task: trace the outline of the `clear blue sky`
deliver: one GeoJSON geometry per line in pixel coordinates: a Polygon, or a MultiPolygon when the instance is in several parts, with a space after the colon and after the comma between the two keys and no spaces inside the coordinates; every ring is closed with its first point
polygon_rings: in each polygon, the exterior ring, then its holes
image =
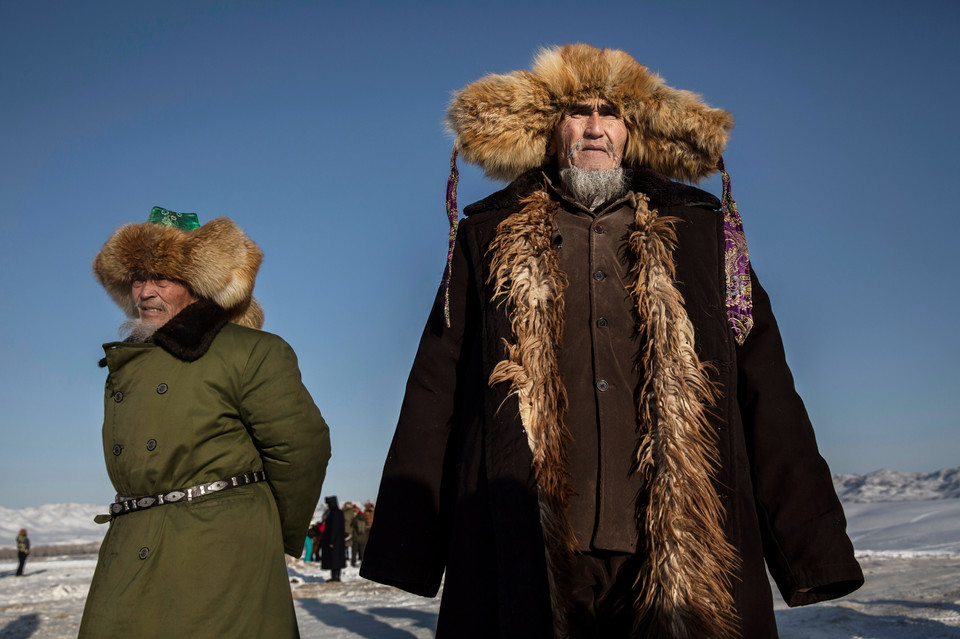
{"type": "MultiPolygon", "coordinates": [[[[675,86],[696,91],[738,119],[726,156],[755,266],[771,294],[797,383],[814,421],[823,454],[836,472],[925,471],[960,465],[958,201],[960,129],[957,122],[960,4],[944,2],[415,2],[0,2],[0,506],[15,507],[62,501],[105,502],[112,498],[100,444],[104,371],[96,363],[123,317],[90,273],[90,261],[115,227],[145,220],[152,205],[235,219],[266,252],[256,291],[268,315],[265,329],[282,335],[299,353],[304,380],[332,428],[334,453],[323,492],[358,499],[373,498],[417,343],[445,261],[447,227],[442,200],[452,142],[441,125],[451,92],[487,73],[527,68],[537,47],[576,41],[624,49],[675,86]]],[[[499,187],[463,166],[460,202],[473,202],[499,187]]],[[[716,179],[702,186],[719,193],[716,179]]]]}

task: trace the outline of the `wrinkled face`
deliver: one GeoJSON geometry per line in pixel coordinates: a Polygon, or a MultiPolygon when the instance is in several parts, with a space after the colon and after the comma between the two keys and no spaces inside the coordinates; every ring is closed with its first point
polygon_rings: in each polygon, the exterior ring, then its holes
{"type": "Polygon", "coordinates": [[[616,168],[620,166],[627,137],[627,128],[619,112],[615,107],[604,100],[598,98],[581,102],[568,109],[555,130],[547,148],[548,156],[556,155],[558,166],[560,170],[574,166],[586,170],[604,170],[616,168]]]}
{"type": "Polygon", "coordinates": [[[137,308],[141,320],[160,326],[164,324],[186,307],[197,300],[187,287],[181,283],[173,280],[161,279],[139,279],[132,282],[131,289],[132,300],[137,308]]]}

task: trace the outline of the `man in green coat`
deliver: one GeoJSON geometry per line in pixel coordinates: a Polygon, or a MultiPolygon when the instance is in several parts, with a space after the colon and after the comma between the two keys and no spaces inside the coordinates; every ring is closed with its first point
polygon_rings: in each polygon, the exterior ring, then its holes
{"type": "Polygon", "coordinates": [[[92,265],[99,281],[130,318],[125,341],[104,344],[107,369],[103,440],[107,471],[118,494],[109,515],[97,519],[110,522],[83,614],[79,637],[297,637],[298,629],[283,554],[299,557],[309,521],[320,495],[330,452],[328,427],[302,383],[295,353],[280,337],[261,331],[263,312],[251,293],[263,253],[229,218],[219,218],[200,226],[194,214],[178,214],[155,206],[147,223],[122,226],[106,243],[92,265]]]}

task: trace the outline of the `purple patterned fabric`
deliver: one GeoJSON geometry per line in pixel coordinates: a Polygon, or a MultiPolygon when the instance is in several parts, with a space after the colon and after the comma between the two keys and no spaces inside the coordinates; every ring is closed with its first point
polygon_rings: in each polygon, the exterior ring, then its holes
{"type": "Polygon", "coordinates": [[[741,218],[731,192],[729,174],[725,171],[722,156],[717,164],[721,173],[722,185],[721,211],[724,216],[726,291],[726,303],[728,322],[734,334],[738,346],[743,344],[753,325],[752,310],[752,291],[749,255],[741,218]]]}
{"type": "Polygon", "coordinates": [[[450,226],[447,261],[442,280],[442,286],[444,293],[444,315],[447,328],[451,326],[449,304],[449,289],[452,273],[452,262],[459,220],[459,215],[457,203],[457,188],[459,177],[456,161],[458,150],[454,148],[450,162],[451,169],[446,188],[446,210],[450,226]]]}

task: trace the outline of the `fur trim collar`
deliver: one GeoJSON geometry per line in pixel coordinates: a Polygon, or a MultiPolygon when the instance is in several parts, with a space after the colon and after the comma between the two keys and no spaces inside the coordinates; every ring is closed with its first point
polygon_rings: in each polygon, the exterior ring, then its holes
{"type": "Polygon", "coordinates": [[[197,229],[187,232],[174,227],[148,223],[126,225],[115,232],[107,241],[94,260],[93,269],[97,278],[118,305],[132,318],[138,317],[131,295],[131,284],[137,277],[156,276],[184,282],[198,298],[212,301],[228,312],[230,321],[253,328],[263,327],[263,310],[253,296],[254,281],[264,254],[229,218],[216,218],[197,229]]]}
{"type": "Polygon", "coordinates": [[[210,300],[199,300],[185,308],[157,330],[153,337],[154,342],[173,356],[187,362],[196,361],[208,351],[215,337],[229,321],[229,312],[210,300]]]}
{"type": "MultiPolygon", "coordinates": [[[[637,498],[638,528],[644,531],[646,561],[635,581],[636,637],[662,638],[729,637],[735,633],[735,606],[729,589],[739,558],[723,533],[724,510],[713,484],[717,462],[715,437],[706,415],[719,393],[695,351],[693,328],[674,280],[675,218],[661,217],[642,192],[638,192],[634,228],[628,242],[633,262],[628,290],[634,300],[637,328],[645,344],[638,358],[645,376],[638,394],[639,435],[633,470],[645,479],[645,488],[637,498]]],[[[501,222],[489,249],[494,300],[506,305],[512,336],[506,343],[506,358],[494,367],[488,384],[506,383],[518,399],[520,416],[533,456],[533,464],[538,486],[556,633],[559,638],[567,637],[564,578],[577,543],[564,513],[568,502],[567,445],[570,435],[564,423],[567,399],[558,364],[564,325],[564,291],[568,281],[550,244],[558,208],[543,185],[522,201],[524,207],[501,222]]]]}
{"type": "MultiPolygon", "coordinates": [[[[201,299],[185,308],[157,330],[149,341],[154,343],[178,359],[188,362],[193,362],[205,355],[217,335],[229,321],[229,313],[212,301],[201,299]]],[[[107,367],[107,358],[102,358],[99,362],[100,367],[107,367]]]]}
{"type": "Polygon", "coordinates": [[[566,110],[580,99],[600,97],[609,101],[620,109],[629,132],[622,165],[631,169],[648,168],[678,180],[696,181],[714,172],[733,125],[733,118],[727,111],[707,106],[695,93],[668,87],[661,78],[623,51],[596,48],[582,43],[540,50],[530,70],[488,75],[456,93],[448,110],[447,124],[456,137],[455,145],[464,160],[479,165],[490,178],[511,181],[528,170],[546,164],[546,145],[566,110]]]}

